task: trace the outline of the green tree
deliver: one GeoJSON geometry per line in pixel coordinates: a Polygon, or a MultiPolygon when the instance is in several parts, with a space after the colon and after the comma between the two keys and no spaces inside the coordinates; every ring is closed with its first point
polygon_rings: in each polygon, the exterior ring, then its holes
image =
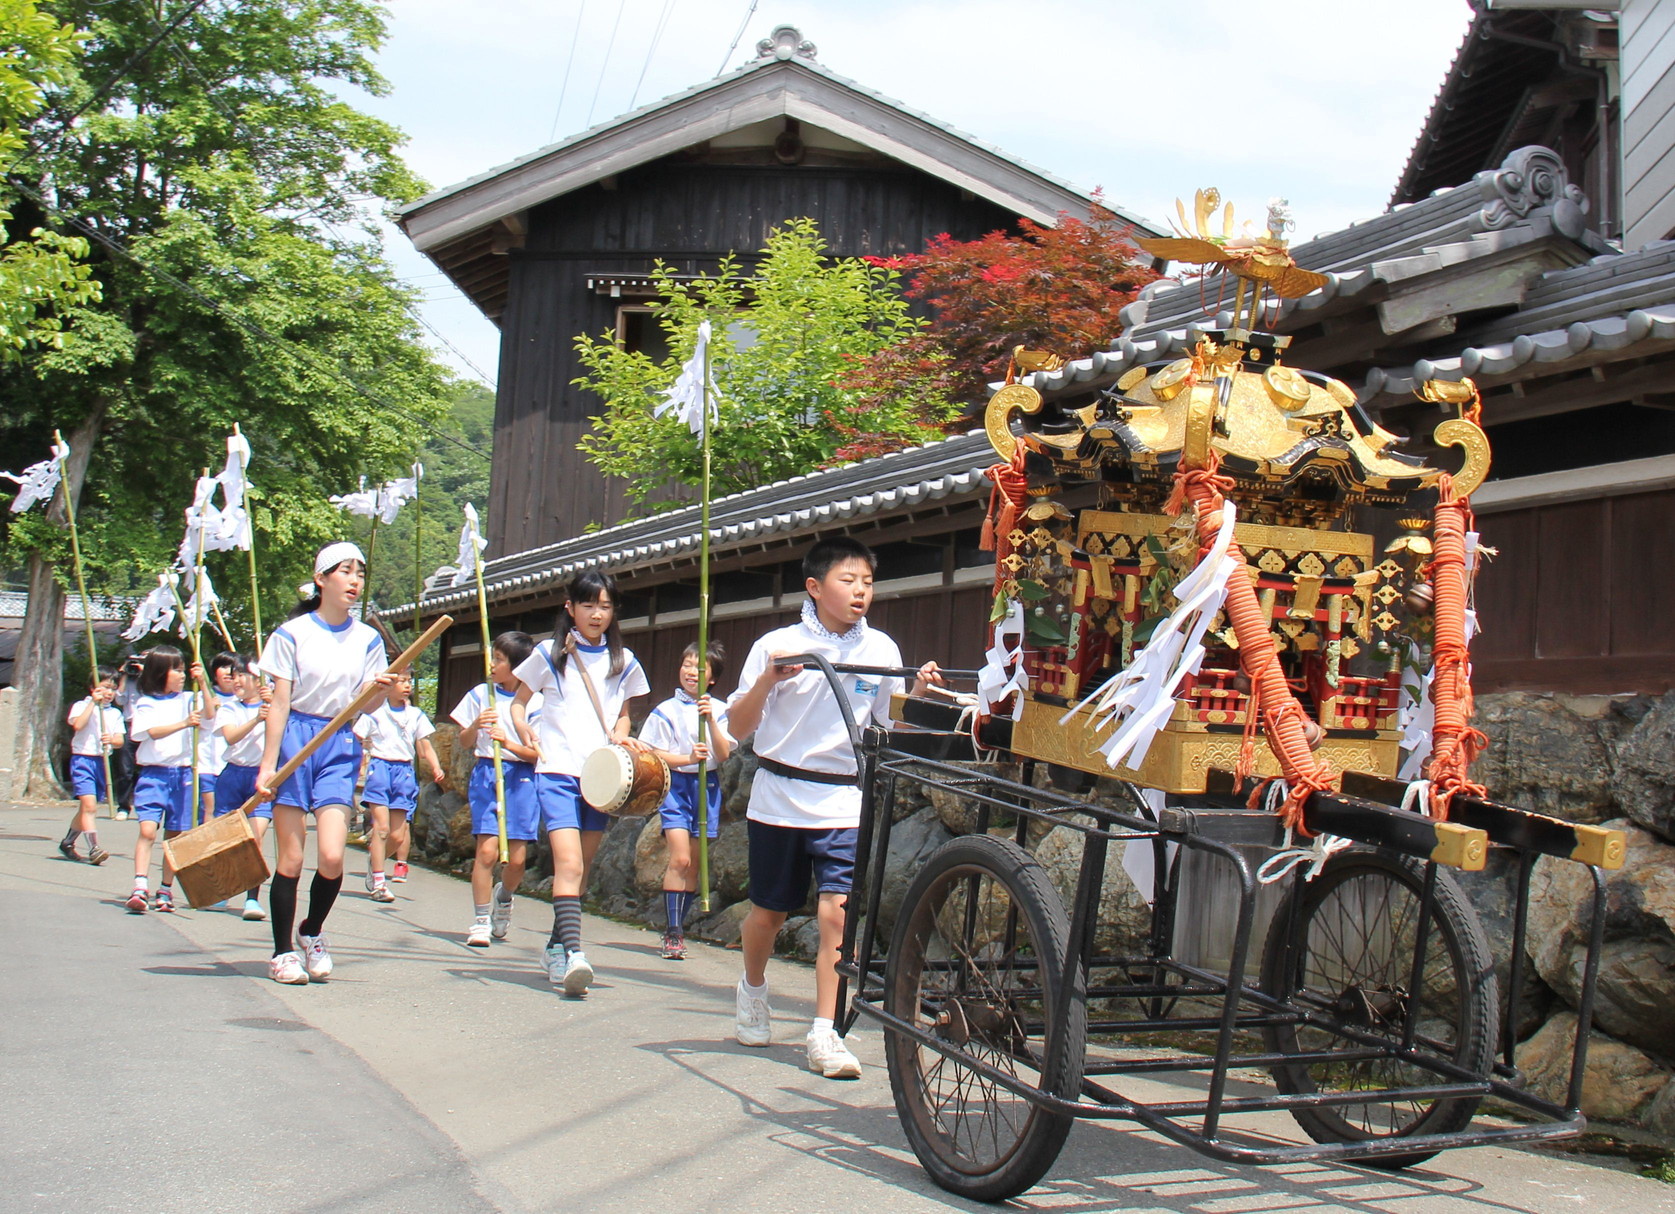
{"type": "MultiPolygon", "coordinates": [[[[195,475],[224,461],[223,437],[239,421],[254,449],[251,476],[265,625],[280,619],[319,542],[348,530],[324,495],[360,474],[392,475],[412,460],[422,434],[445,410],[446,375],[421,343],[409,310],[413,302],[385,261],[368,210],[409,200],[423,188],[398,157],[401,133],[347,104],[335,90],[385,91],[371,60],[384,35],[385,9],[365,0],[59,0],[47,10],[88,32],[82,55],[37,120],[39,151],[15,167],[11,182],[38,226],[89,238],[102,299],[65,312],[62,343],[0,373],[9,411],[0,423],[0,450],[38,450],[59,426],[75,450],[65,481],[85,526],[90,583],[108,593],[144,589],[173,556],[195,475]]],[[[18,654],[27,723],[23,765],[30,788],[51,788],[50,741],[58,732],[57,680],[31,671],[57,672],[66,554],[58,517],[51,513],[11,525],[6,540],[9,563],[27,559],[30,600],[18,654]]],[[[209,561],[237,633],[249,618],[242,552],[209,561]]]]}
{"type": "Polygon", "coordinates": [[[709,318],[714,333],[710,346],[714,379],[720,393],[719,418],[712,436],[713,490],[717,495],[740,491],[813,470],[827,462],[861,430],[902,446],[940,436],[939,424],[953,413],[948,400],[932,395],[863,403],[839,382],[857,362],[919,331],[925,322],[912,315],[898,288],[896,271],[857,259],[829,259],[814,220],[796,218],[771,233],[756,271],[747,275],[731,257],[711,276],[680,283],[659,262],[655,285],[663,298],[655,313],[673,353],[661,362],[618,345],[613,334],[580,336],[575,344],[587,374],[573,381],[603,398],[604,410],[580,445],[605,473],[628,479],[630,496],[642,507],[663,508],[671,483],[697,487],[701,482],[700,441],[683,422],[652,414],[694,350],[698,325],[709,318]]]}
{"type": "MultiPolygon", "coordinates": [[[[87,241],[38,227],[19,240],[11,230],[15,200],[0,182],[0,359],[14,358],[35,344],[57,344],[61,325],[59,310],[97,300],[100,289],[83,260],[87,255],[87,241]]],[[[20,129],[43,109],[46,86],[61,85],[67,79],[80,37],[76,30],[39,11],[35,0],[0,0],[0,165],[12,165],[30,151],[20,129]]]]}

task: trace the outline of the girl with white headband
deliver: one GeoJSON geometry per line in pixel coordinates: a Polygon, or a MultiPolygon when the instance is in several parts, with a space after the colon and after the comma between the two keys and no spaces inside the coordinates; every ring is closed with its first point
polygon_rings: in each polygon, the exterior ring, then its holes
{"type": "Polygon", "coordinates": [[[257,780],[263,798],[273,800],[277,861],[269,893],[274,945],[269,977],[287,985],[326,980],[334,968],[323,926],[341,886],[349,814],[360,764],[360,746],[349,725],[338,730],[275,790],[274,773],[311,740],[370,683],[390,684],[395,676],[385,674],[386,654],[379,633],[350,614],[365,589],[365,557],[356,545],[343,541],[322,548],[315,561],[314,593],[270,636],[259,665],[273,681],[273,695],[266,723],[266,741],[257,780]],[[311,885],[308,914],[296,931],[302,955],[293,947],[292,934],[309,812],[315,815],[318,867],[311,885]]]}

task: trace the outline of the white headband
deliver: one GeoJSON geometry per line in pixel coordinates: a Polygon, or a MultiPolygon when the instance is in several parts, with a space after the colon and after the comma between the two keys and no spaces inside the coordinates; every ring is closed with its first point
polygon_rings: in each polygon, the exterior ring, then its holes
{"type": "Polygon", "coordinates": [[[352,560],[360,561],[364,565],[367,559],[357,545],[351,542],[341,541],[325,546],[317,556],[315,564],[315,575],[323,574],[335,568],[345,561],[352,560]]]}

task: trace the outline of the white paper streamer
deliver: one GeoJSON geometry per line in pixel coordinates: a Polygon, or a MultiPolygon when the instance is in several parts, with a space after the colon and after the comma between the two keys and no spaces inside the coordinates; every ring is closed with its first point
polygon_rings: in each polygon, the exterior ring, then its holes
{"type": "Polygon", "coordinates": [[[366,488],[366,479],[363,475],[359,480],[359,490],[347,494],[333,495],[327,498],[332,504],[352,515],[371,517],[377,516],[379,512],[379,490],[366,488]]]}
{"type": "Polygon", "coordinates": [[[70,453],[69,444],[54,441],[51,457],[26,468],[22,475],[0,470],[0,476],[21,486],[10,507],[11,513],[22,513],[39,502],[50,502],[61,479],[63,466],[70,453]]]}
{"type": "Polygon", "coordinates": [[[460,534],[458,551],[454,565],[442,565],[428,581],[433,585],[447,584],[451,587],[457,587],[474,580],[476,563],[480,553],[486,549],[487,541],[478,533],[479,519],[473,504],[467,502],[464,506],[465,522],[460,534]]]}
{"type": "Polygon", "coordinates": [[[174,622],[176,613],[174,587],[178,580],[177,574],[172,571],[158,576],[158,586],[142,599],[129,626],[121,635],[125,640],[136,641],[153,632],[168,630],[174,622]]]}
{"type": "Polygon", "coordinates": [[[1014,600],[1005,619],[995,625],[993,644],[985,653],[985,662],[978,675],[977,692],[983,713],[991,716],[997,704],[1015,693],[1011,716],[1014,721],[1021,718],[1028,689],[1028,677],[1022,661],[1022,642],[1025,624],[1023,605],[1014,600]]]}
{"type": "Polygon", "coordinates": [[[704,434],[707,416],[719,420],[718,399],[712,383],[709,387],[706,409],[705,368],[707,346],[711,338],[711,323],[706,320],[699,325],[694,353],[682,367],[681,373],[674,385],[663,393],[666,399],[654,408],[654,416],[665,416],[671,412],[700,438],[704,434]]]}

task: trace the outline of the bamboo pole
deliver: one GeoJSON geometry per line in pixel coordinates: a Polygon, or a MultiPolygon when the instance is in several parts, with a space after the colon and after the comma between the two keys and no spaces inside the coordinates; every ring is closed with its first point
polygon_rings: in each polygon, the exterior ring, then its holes
{"type": "Polygon", "coordinates": [[[217,631],[224,642],[228,652],[236,652],[236,646],[231,636],[230,632],[220,608],[218,599],[211,602],[211,610],[217,631]]]}
{"type": "MultiPolygon", "coordinates": [[[[264,649],[264,639],[261,619],[256,559],[254,553],[254,513],[249,494],[249,480],[246,474],[245,485],[245,508],[250,525],[249,530],[250,541],[247,551],[251,598],[251,605],[254,633],[254,646],[255,656],[259,664],[264,649]]],[[[235,422],[233,429],[235,436],[242,437],[239,424],[235,422]]]]}
{"type": "MultiPolygon", "coordinates": [[[[422,620],[420,602],[423,591],[422,552],[422,474],[415,481],[414,504],[414,574],[413,607],[413,630],[416,636],[422,632],[422,620]]],[[[418,690],[415,684],[415,699],[417,700],[418,690]]]]}
{"type": "MultiPolygon", "coordinates": [[[[710,577],[711,420],[710,415],[711,367],[709,348],[706,342],[702,391],[700,403],[702,464],[700,566],[700,597],[698,627],[698,686],[700,699],[709,693],[708,640],[711,590],[710,577]]],[[[709,759],[700,760],[697,776],[699,877],[699,910],[707,914],[711,908],[708,835],[709,803],[707,783],[709,759]]],[[[700,711],[698,718],[697,737],[700,744],[709,741],[707,717],[700,711]]],[[[670,925],[675,930],[684,930],[682,925],[670,925]]]]}
{"type": "MultiPolygon", "coordinates": [[[[190,640],[197,684],[200,712],[208,706],[208,688],[196,672],[202,670],[201,632],[204,600],[203,555],[204,550],[203,517],[201,509],[199,515],[200,538],[195,555],[194,568],[194,600],[196,607],[190,627],[190,640]]],[[[192,732],[192,819],[194,827],[202,824],[202,807],[200,787],[200,751],[201,727],[194,726],[192,732]]],[[[201,474],[209,477],[210,469],[206,467],[201,474]]]]}
{"type": "MultiPolygon", "coordinates": [[[[491,644],[491,629],[488,614],[481,550],[473,543],[475,581],[480,621],[487,707],[496,708],[498,726],[498,712],[495,686],[492,675],[493,659],[491,644]]],[[[501,864],[509,862],[509,846],[507,832],[502,748],[499,739],[491,739],[495,784],[499,853],[501,864]]]]}
{"type": "MultiPolygon", "coordinates": [[[[89,599],[87,594],[74,505],[70,491],[68,463],[71,457],[66,453],[60,483],[71,540],[74,572],[83,613],[90,672],[90,696],[99,683],[97,650],[89,599]]],[[[115,799],[109,748],[104,741],[104,708],[95,699],[94,714],[97,719],[101,756],[106,783],[106,802],[109,817],[115,818],[115,799]]],[[[60,432],[55,429],[54,438],[56,446],[67,448],[60,432]]]]}
{"type": "Polygon", "coordinates": [[[371,585],[372,559],[375,548],[376,536],[378,532],[379,516],[376,512],[372,515],[365,565],[364,588],[361,600],[361,622],[365,623],[371,592],[371,585]]]}

